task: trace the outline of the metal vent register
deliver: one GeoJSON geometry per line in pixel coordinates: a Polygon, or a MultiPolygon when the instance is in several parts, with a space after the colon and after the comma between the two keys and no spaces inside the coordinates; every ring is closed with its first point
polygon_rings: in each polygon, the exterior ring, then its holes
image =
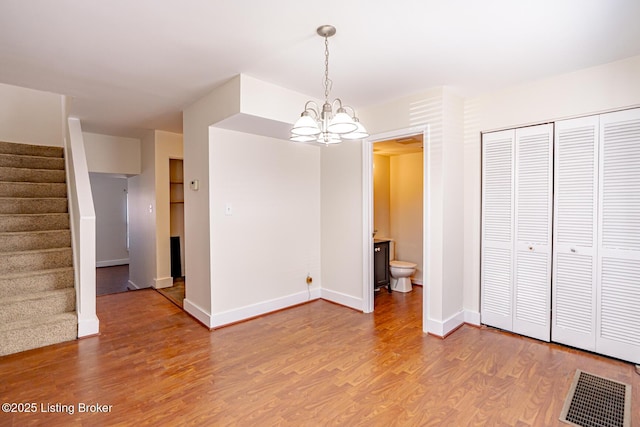
{"type": "Polygon", "coordinates": [[[577,370],[562,410],[559,420],[571,425],[583,427],[630,427],[631,401],[631,386],[581,371],[577,370]]]}

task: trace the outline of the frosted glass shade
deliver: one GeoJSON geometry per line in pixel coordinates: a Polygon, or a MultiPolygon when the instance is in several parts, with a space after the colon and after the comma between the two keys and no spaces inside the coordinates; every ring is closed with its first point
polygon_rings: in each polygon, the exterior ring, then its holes
{"type": "Polygon", "coordinates": [[[356,124],[350,116],[344,112],[338,112],[332,119],[328,125],[327,130],[332,133],[339,134],[343,134],[351,132],[356,130],[357,126],[356,124]]]}
{"type": "Polygon", "coordinates": [[[301,136],[318,135],[321,131],[316,121],[310,116],[305,112],[296,122],[291,130],[291,133],[297,136],[301,136]]]}
{"type": "Polygon", "coordinates": [[[298,142],[309,142],[314,141],[317,139],[315,135],[292,135],[290,138],[291,141],[298,142]]]}
{"type": "Polygon", "coordinates": [[[360,122],[356,120],[355,124],[357,126],[355,131],[342,135],[340,136],[344,139],[352,140],[361,139],[367,138],[369,135],[365,128],[364,128],[360,122]]]}

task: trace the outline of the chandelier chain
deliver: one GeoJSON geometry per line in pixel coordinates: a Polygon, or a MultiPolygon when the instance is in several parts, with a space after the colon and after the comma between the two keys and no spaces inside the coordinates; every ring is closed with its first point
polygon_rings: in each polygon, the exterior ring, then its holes
{"type": "Polygon", "coordinates": [[[330,82],[331,82],[328,76],[329,74],[329,54],[328,41],[328,37],[325,36],[325,79],[324,83],[325,89],[325,102],[329,102],[328,101],[330,90],[330,82]]]}

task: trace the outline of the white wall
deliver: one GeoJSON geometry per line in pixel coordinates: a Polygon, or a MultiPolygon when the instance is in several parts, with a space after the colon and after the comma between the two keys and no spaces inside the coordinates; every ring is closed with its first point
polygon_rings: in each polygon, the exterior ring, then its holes
{"type": "Polygon", "coordinates": [[[64,116],[63,95],[39,91],[0,83],[0,141],[52,146],[63,146],[63,136],[66,131],[63,125],[66,120],[64,116]]]}
{"type": "Polygon", "coordinates": [[[129,138],[83,132],[87,161],[90,172],[94,172],[127,175],[135,175],[141,173],[141,141],[136,138],[129,138]]]}
{"type": "Polygon", "coordinates": [[[358,141],[350,141],[335,146],[321,147],[321,197],[322,297],[359,310],[363,309],[363,265],[362,252],[363,230],[362,203],[362,143],[358,141]]]}
{"type": "Polygon", "coordinates": [[[90,173],[91,188],[96,218],[96,266],[100,267],[129,264],[129,253],[127,247],[127,181],[125,177],[96,173],[90,173]]]}
{"type": "Polygon", "coordinates": [[[135,288],[146,288],[155,286],[156,270],[156,212],[155,175],[155,131],[148,131],[141,141],[141,174],[128,179],[129,201],[130,246],[129,251],[130,264],[129,271],[129,284],[135,288]]]}
{"type": "Polygon", "coordinates": [[[185,200],[185,266],[189,274],[184,303],[185,310],[194,316],[207,326],[211,326],[211,254],[210,217],[209,136],[210,126],[238,113],[240,106],[240,79],[236,77],[213,91],[184,110],[183,116],[185,200]],[[197,191],[189,189],[189,182],[198,180],[199,187],[197,191]]]}
{"type": "Polygon", "coordinates": [[[270,306],[289,299],[297,303],[305,301],[320,287],[320,165],[319,148],[261,136],[221,129],[212,129],[210,146],[211,202],[212,314],[215,325],[228,323],[241,317],[243,311],[280,308],[270,306]],[[306,283],[307,273],[314,278],[311,288],[306,283]],[[233,211],[228,215],[227,206],[233,211]]]}
{"type": "MultiPolygon", "coordinates": [[[[185,259],[188,276],[186,289],[185,310],[208,326],[213,327],[236,321],[301,302],[318,296],[319,266],[314,267],[306,245],[313,245],[312,240],[301,242],[286,229],[273,230],[273,224],[286,224],[298,230],[297,222],[308,226],[307,219],[293,214],[305,208],[292,201],[292,197],[306,202],[315,191],[312,186],[308,193],[297,193],[288,186],[294,185],[301,167],[295,163],[299,161],[312,172],[313,168],[306,156],[313,152],[319,158],[318,147],[294,147],[287,141],[278,138],[286,135],[291,124],[281,120],[295,120],[304,104],[305,96],[240,74],[185,109],[184,115],[185,225],[185,259]],[[281,218],[266,217],[264,221],[260,220],[262,234],[238,235],[247,251],[264,251],[264,232],[271,236],[278,234],[280,241],[272,242],[281,258],[266,270],[257,271],[252,264],[265,265],[259,259],[246,257],[241,263],[250,278],[243,278],[241,268],[234,273],[239,277],[229,282],[229,272],[224,265],[229,258],[219,245],[230,242],[224,239],[219,240],[213,231],[226,233],[225,229],[220,230],[220,204],[230,202],[239,208],[239,220],[249,229],[254,229],[253,221],[245,221],[241,215],[259,209],[264,209],[263,195],[268,195],[275,206],[269,209],[282,213],[281,218]],[[264,164],[257,159],[250,159],[251,170],[247,170],[245,161],[236,150],[240,147],[254,147],[258,150],[280,143],[269,151],[280,153],[281,159],[270,158],[265,152],[264,164]],[[258,180],[250,186],[242,175],[237,177],[240,187],[235,188],[228,178],[237,176],[236,170],[245,172],[254,177],[267,173],[264,165],[269,165],[271,177],[265,178],[264,184],[269,186],[273,182],[284,182],[281,191],[276,188],[266,191],[258,180]],[[299,291],[299,276],[303,270],[314,275],[314,286],[299,291]],[[261,288],[248,287],[254,295],[244,295],[248,280],[261,280],[261,288]],[[199,180],[199,191],[187,189],[192,180],[199,180]],[[228,198],[240,191],[240,206],[228,198]],[[290,248],[293,244],[302,246],[300,254],[292,253],[290,248]],[[228,140],[240,141],[238,147],[230,147],[224,142],[228,140]],[[227,174],[223,176],[216,170],[221,161],[227,174]],[[304,156],[295,151],[301,148],[307,149],[304,156]],[[232,185],[218,194],[221,185],[232,185]],[[304,266],[298,259],[299,254],[305,257],[304,266]],[[278,100],[274,109],[273,98],[278,100]],[[293,263],[285,262],[287,256],[293,263]]],[[[222,223],[235,220],[235,213],[231,219],[223,216],[222,223]]],[[[302,182],[308,183],[306,172],[301,175],[302,182]]],[[[319,232],[317,225],[311,232],[319,232]]]]}
{"type": "Polygon", "coordinates": [[[421,284],[423,279],[423,152],[392,156],[390,158],[390,228],[391,232],[389,236],[395,240],[395,258],[402,261],[416,263],[417,265],[413,280],[421,284]]]}
{"type": "Polygon", "coordinates": [[[140,288],[148,287],[161,288],[171,286],[173,281],[170,273],[170,197],[169,174],[169,158],[182,158],[182,135],[163,131],[149,131],[141,140],[141,175],[129,178],[130,262],[130,282],[132,286],[140,288]]]}
{"type": "MultiPolygon", "coordinates": [[[[463,240],[462,206],[463,196],[462,132],[463,118],[463,102],[450,88],[435,88],[424,92],[365,109],[360,109],[361,120],[373,136],[399,130],[428,125],[428,139],[424,141],[427,161],[425,175],[428,199],[424,201],[426,216],[429,222],[424,231],[423,237],[427,251],[428,276],[423,278],[427,295],[424,316],[426,320],[426,331],[443,337],[463,321],[466,315],[462,310],[462,300],[463,240]]],[[[358,197],[355,191],[352,197],[358,197]]]]}
{"type": "Polygon", "coordinates": [[[465,196],[464,209],[464,306],[466,311],[477,313],[480,309],[480,265],[481,173],[480,169],[481,161],[480,152],[481,132],[515,127],[633,107],[640,106],[640,55],[627,59],[513,87],[465,101],[464,139],[464,192],[465,196]]]}

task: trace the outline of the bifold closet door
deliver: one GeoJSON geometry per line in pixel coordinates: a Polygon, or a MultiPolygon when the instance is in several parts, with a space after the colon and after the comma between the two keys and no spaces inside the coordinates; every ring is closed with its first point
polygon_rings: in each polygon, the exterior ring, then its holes
{"type": "Polygon", "coordinates": [[[548,124],[516,129],[515,140],[515,233],[513,307],[513,332],[546,341],[550,341],[551,283],[552,214],[553,150],[553,124],[548,124]]]}
{"type": "Polygon", "coordinates": [[[598,246],[597,322],[596,351],[605,354],[640,364],[640,109],[636,109],[600,115],[600,141],[599,164],[600,168],[599,191],[598,246]]]}
{"type": "Polygon", "coordinates": [[[596,341],[596,264],[595,249],[597,236],[596,232],[597,198],[599,116],[588,117],[555,122],[554,189],[553,278],[552,340],[557,342],[588,350],[595,351],[596,341]]]}
{"type": "Polygon", "coordinates": [[[482,323],[532,337],[550,341],[550,311],[552,186],[552,147],[553,127],[551,124],[483,134],[482,205],[481,315],[482,323]]]}
{"type": "Polygon", "coordinates": [[[509,130],[483,134],[482,139],[482,237],[481,266],[481,321],[485,324],[507,330],[512,330],[512,282],[513,246],[514,152],[515,130],[509,130]]]}

